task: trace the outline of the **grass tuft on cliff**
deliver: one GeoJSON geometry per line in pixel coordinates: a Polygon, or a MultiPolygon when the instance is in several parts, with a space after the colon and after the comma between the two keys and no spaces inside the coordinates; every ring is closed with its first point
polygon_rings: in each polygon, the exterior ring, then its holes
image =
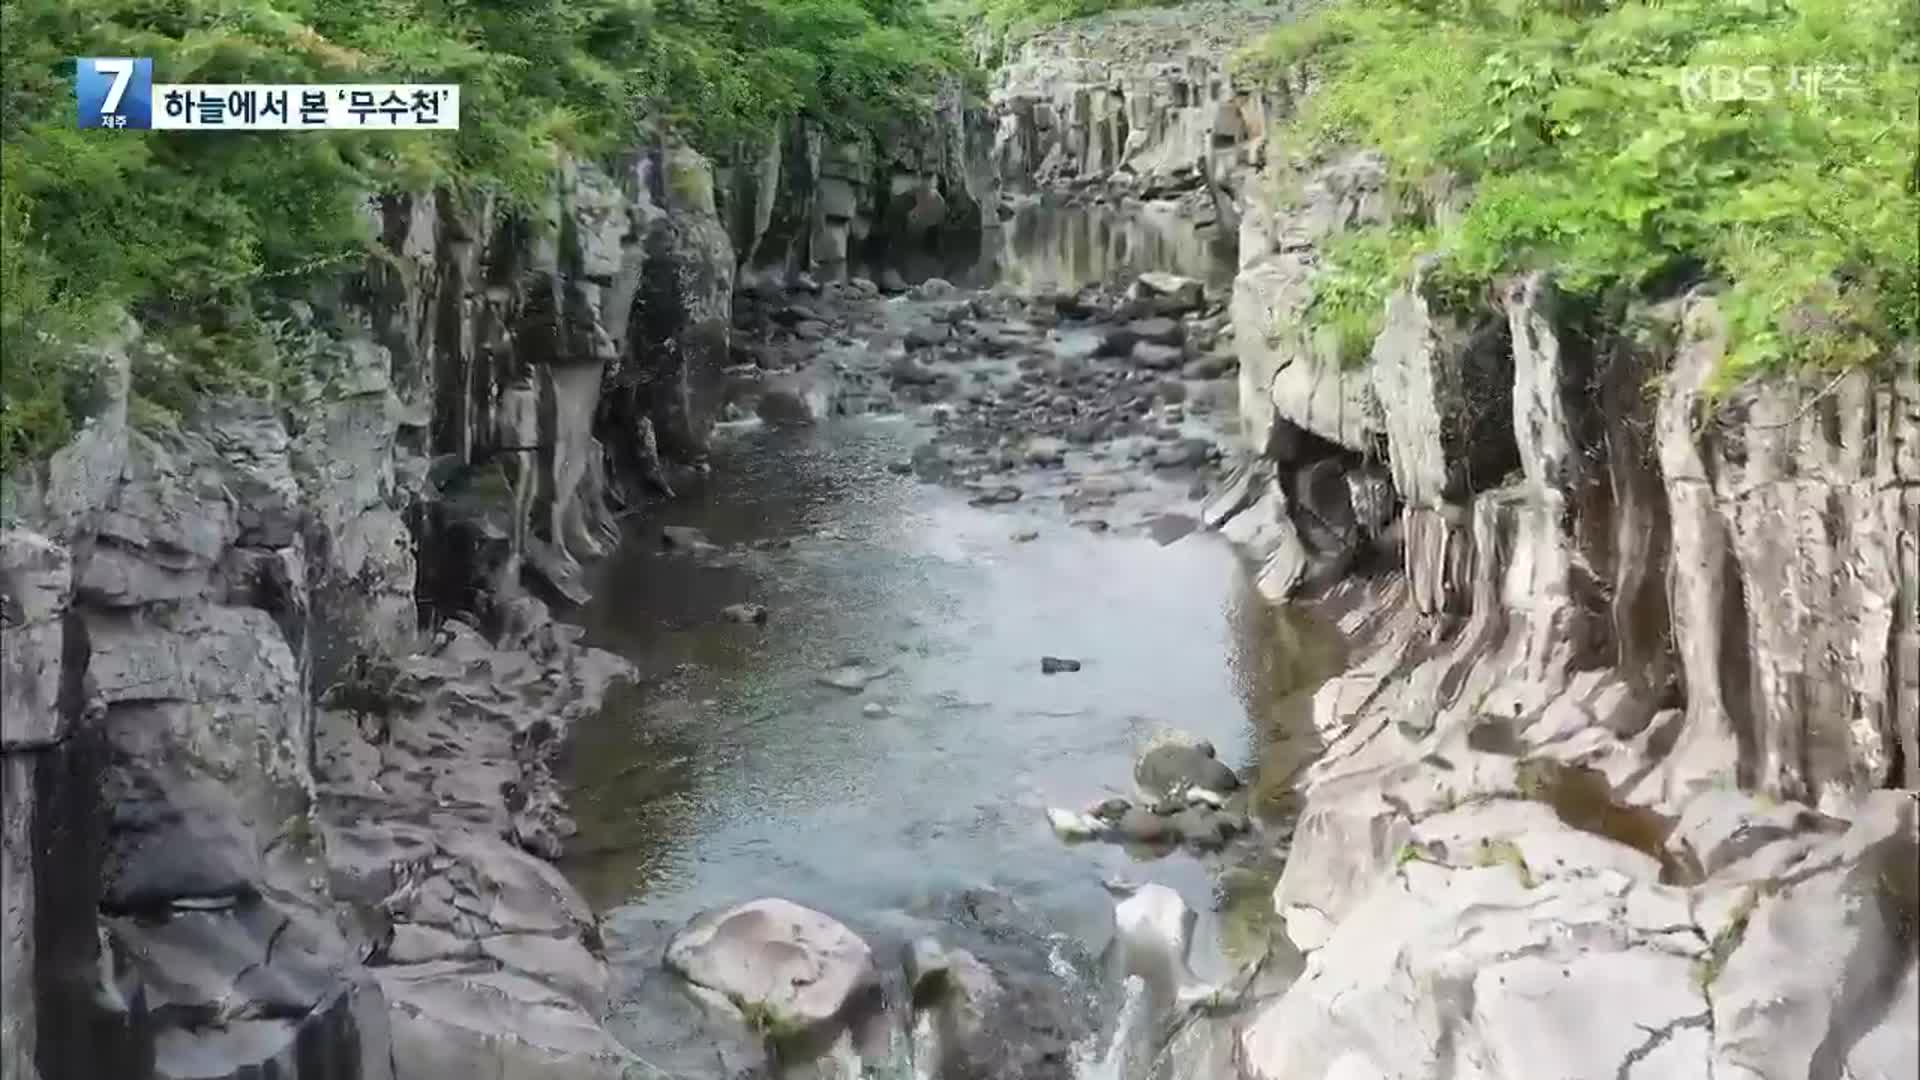
{"type": "Polygon", "coordinates": [[[49,451],[68,438],[87,379],[72,344],[96,338],[113,309],[128,310],[177,357],[165,370],[136,362],[135,393],[170,410],[204,392],[271,386],[279,376],[266,300],[313,279],[353,271],[368,256],[365,195],[442,186],[458,192],[487,191],[521,206],[544,196],[559,152],[591,154],[630,139],[643,119],[670,124],[703,150],[723,152],[799,114],[845,133],[875,129],[918,99],[936,76],[962,69],[958,35],[934,23],[920,0],[111,0],[0,0],[0,408],[0,471],[49,451]],[[74,56],[153,56],[159,82],[457,82],[463,86],[462,129],[456,133],[285,133],[215,134],[76,130],[72,86],[74,56]]]}
{"type": "Polygon", "coordinates": [[[1920,6],[1901,0],[1334,0],[1315,13],[1270,34],[1239,57],[1243,71],[1318,83],[1277,144],[1307,160],[1345,146],[1375,146],[1387,153],[1402,191],[1447,174],[1469,185],[1474,196],[1456,222],[1413,221],[1339,240],[1328,253],[1329,289],[1309,317],[1348,339],[1366,339],[1378,328],[1384,295],[1422,253],[1440,253],[1439,277],[1461,288],[1482,288],[1502,273],[1551,266],[1568,292],[1588,296],[1645,294],[1701,277],[1724,278],[1734,339],[1720,386],[1791,368],[1841,369],[1887,355],[1890,344],[1920,336],[1920,6]]]}

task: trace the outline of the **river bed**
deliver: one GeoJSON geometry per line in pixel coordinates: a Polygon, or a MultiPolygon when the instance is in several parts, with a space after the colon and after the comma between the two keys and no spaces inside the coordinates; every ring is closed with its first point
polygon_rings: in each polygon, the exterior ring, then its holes
{"type": "MultiPolygon", "coordinates": [[[[1162,882],[1199,913],[1192,967],[1202,979],[1217,980],[1267,950],[1283,801],[1265,800],[1263,831],[1223,856],[1060,841],[1044,811],[1133,795],[1133,760],[1155,732],[1174,727],[1211,741],[1225,762],[1282,794],[1288,771],[1312,753],[1306,699],[1340,661],[1336,635],[1307,616],[1266,606],[1230,546],[1198,525],[1193,478],[1077,451],[1029,497],[1009,506],[973,506],[964,492],[918,479],[903,467],[932,428],[909,412],[778,429],[752,421],[721,426],[705,482],[633,523],[620,554],[598,569],[594,601],[575,614],[593,643],[633,660],[641,678],[574,734],[571,801],[581,827],[564,868],[604,917],[607,950],[622,978],[637,979],[656,961],[660,933],[706,909],[775,894],[827,912],[875,941],[904,940],[960,891],[988,889],[1013,899],[1038,925],[1098,952],[1112,934],[1113,883],[1162,882]],[[1067,510],[1076,491],[1103,479],[1118,493],[1095,531],[1067,510]],[[851,663],[882,673],[857,692],[822,684],[821,675],[851,663]],[[722,614],[729,604],[765,605],[765,624],[735,621],[722,614]],[[1045,656],[1080,660],[1079,671],[1045,673],[1045,656]],[[689,550],[677,526],[697,529],[712,549],[689,550]]],[[[1078,248],[1073,272],[1111,277],[1128,266],[1078,248]]],[[[1126,235],[1123,230],[1058,226],[1055,236],[1126,235]]],[[[1058,259],[1040,277],[1057,283],[1058,259]]]]}

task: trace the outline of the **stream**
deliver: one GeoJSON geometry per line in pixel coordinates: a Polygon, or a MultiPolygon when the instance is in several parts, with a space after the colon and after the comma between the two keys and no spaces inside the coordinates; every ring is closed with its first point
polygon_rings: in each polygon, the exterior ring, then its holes
{"type": "MultiPolygon", "coordinates": [[[[581,830],[563,867],[604,918],[607,951],[622,985],[637,988],[657,964],[663,937],[701,911],[763,896],[781,896],[833,915],[873,943],[877,953],[943,923],[955,898],[984,890],[1010,899],[1037,935],[1055,935],[1096,956],[1113,934],[1113,883],[1161,882],[1199,913],[1191,964],[1200,979],[1218,980],[1267,953],[1287,778],[1313,751],[1306,711],[1312,689],[1340,663],[1338,636],[1306,615],[1268,607],[1224,539],[1199,527],[1193,477],[1077,449],[1060,469],[1033,472],[1025,499],[983,507],[952,486],[925,482],[902,467],[936,430],[912,409],[783,428],[748,419],[720,426],[707,480],[633,523],[620,553],[596,571],[595,600],[575,614],[593,643],[634,661],[641,677],[574,735],[570,799],[581,830]],[[1216,855],[1059,840],[1044,811],[1134,795],[1133,762],[1149,738],[1168,727],[1198,735],[1253,783],[1254,837],[1216,855]],[[822,675],[852,663],[877,676],[856,691],[822,683],[822,675]],[[1105,489],[1099,532],[1072,513],[1076,495],[1105,489]],[[723,617],[734,604],[765,605],[764,625],[723,617]],[[1078,659],[1079,671],[1045,673],[1042,657],[1078,659]]],[[[1131,227],[1104,208],[1013,218],[999,238],[996,277],[1023,290],[1122,282],[1167,260],[1221,288],[1218,249],[1192,236],[1168,238],[1166,221],[1131,227]]]]}

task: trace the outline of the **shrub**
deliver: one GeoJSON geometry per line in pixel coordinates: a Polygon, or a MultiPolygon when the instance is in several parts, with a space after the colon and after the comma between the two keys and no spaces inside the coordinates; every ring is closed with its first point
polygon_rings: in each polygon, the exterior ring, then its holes
{"type": "Polygon", "coordinates": [[[1411,253],[1440,252],[1449,278],[1482,285],[1503,273],[1551,265],[1571,294],[1646,293],[1703,275],[1725,278],[1734,343],[1721,376],[1721,386],[1788,366],[1841,367],[1886,354],[1891,343],[1920,335],[1920,235],[1920,10],[1902,0],[1339,0],[1270,35],[1239,58],[1243,70],[1256,74],[1309,71],[1321,79],[1284,141],[1305,160],[1351,144],[1377,146],[1388,154],[1402,188],[1444,171],[1472,185],[1476,196],[1457,225],[1440,231],[1415,223],[1337,246],[1328,259],[1340,295],[1311,317],[1347,327],[1395,281],[1380,271],[1385,252],[1396,269],[1411,253]],[[1713,101],[1714,73],[1751,68],[1743,93],[1713,101]]]}
{"type": "Polygon", "coordinates": [[[362,200],[373,191],[491,191],[510,209],[543,197],[559,152],[592,155],[634,135],[637,122],[671,123],[703,150],[723,150],[798,113],[847,130],[876,125],[912,103],[935,75],[958,69],[957,37],[934,23],[917,0],[551,0],[0,0],[0,351],[0,469],[50,450],[71,433],[74,343],[99,334],[106,312],[123,307],[166,340],[179,363],[164,370],[135,365],[135,392],[170,411],[205,392],[275,383],[274,352],[257,314],[273,295],[358,263],[370,253],[362,200]],[[460,131],[365,136],[354,132],[227,135],[76,130],[71,85],[73,56],[147,55],[162,82],[446,81],[463,85],[460,131]]]}

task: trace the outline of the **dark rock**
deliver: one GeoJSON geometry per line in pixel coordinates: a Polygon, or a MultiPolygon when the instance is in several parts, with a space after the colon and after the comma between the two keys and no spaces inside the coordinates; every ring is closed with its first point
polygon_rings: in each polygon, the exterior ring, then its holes
{"type": "Polygon", "coordinates": [[[1191,788],[1200,788],[1219,793],[1226,793],[1239,787],[1239,780],[1233,771],[1212,755],[1210,746],[1169,743],[1152,748],[1143,755],[1135,767],[1135,778],[1142,790],[1158,798],[1181,796],[1191,788]]]}
{"type": "MultiPolygon", "coordinates": [[[[1351,554],[1360,537],[1360,530],[1351,501],[1351,490],[1347,482],[1345,465],[1335,458],[1324,458],[1295,473],[1292,502],[1294,521],[1309,549],[1316,554],[1342,560],[1351,554]]],[[[1370,511],[1377,513],[1378,507],[1370,507],[1370,511]]]]}
{"type": "Polygon", "coordinates": [[[970,505],[980,507],[1016,502],[1023,497],[1023,491],[1015,485],[1003,485],[979,493],[969,500],[970,505]]]}
{"type": "Polygon", "coordinates": [[[1179,346],[1184,341],[1184,328],[1181,323],[1173,319],[1161,317],[1134,320],[1126,325],[1126,329],[1132,336],[1134,342],[1143,341],[1165,346],[1179,346]]]}
{"type": "Polygon", "coordinates": [[[1180,367],[1183,359],[1183,353],[1179,347],[1140,340],[1133,345],[1130,352],[1130,361],[1141,368],[1154,371],[1171,371],[1180,367]]]}
{"type": "Polygon", "coordinates": [[[1176,831],[1170,820],[1141,807],[1131,807],[1123,813],[1115,824],[1115,831],[1127,841],[1146,844],[1155,844],[1169,842],[1177,838],[1176,831]]]}
{"type": "Polygon", "coordinates": [[[781,308],[773,314],[774,321],[786,326],[793,327],[803,323],[821,321],[818,315],[808,306],[797,304],[792,304],[781,308]]]}
{"type": "Polygon", "coordinates": [[[1081,662],[1075,659],[1044,656],[1041,660],[1041,669],[1044,674],[1048,674],[1078,672],[1081,668],[1081,662]]]}
{"type": "Polygon", "coordinates": [[[710,553],[718,550],[718,545],[711,542],[703,531],[695,527],[667,525],[661,528],[661,544],[662,548],[698,553],[710,553]]]}
{"type": "Polygon", "coordinates": [[[917,362],[911,356],[901,356],[895,358],[889,365],[888,374],[893,383],[900,386],[918,386],[923,387],[935,385],[941,379],[938,373],[917,362]]]}
{"type": "Polygon", "coordinates": [[[1182,841],[1203,850],[1217,850],[1225,845],[1231,833],[1222,815],[1204,806],[1191,806],[1168,818],[1171,829],[1178,834],[1182,841]]]}
{"type": "Polygon", "coordinates": [[[1204,464],[1216,456],[1217,450],[1210,441],[1200,438],[1187,438],[1174,443],[1157,447],[1153,454],[1153,466],[1157,469],[1193,468],[1204,464]]]}
{"type": "Polygon", "coordinates": [[[1236,359],[1229,353],[1205,353],[1187,363],[1181,371],[1184,378],[1199,380],[1210,380],[1223,378],[1233,373],[1238,367],[1236,359]]]}
{"type": "Polygon", "coordinates": [[[1111,326],[1101,329],[1095,353],[1096,356],[1112,357],[1122,357],[1130,354],[1140,339],[1129,326],[1111,326]]]}
{"type": "Polygon", "coordinates": [[[903,341],[909,351],[920,351],[935,349],[952,339],[952,328],[944,325],[916,327],[908,331],[903,341]]]}

